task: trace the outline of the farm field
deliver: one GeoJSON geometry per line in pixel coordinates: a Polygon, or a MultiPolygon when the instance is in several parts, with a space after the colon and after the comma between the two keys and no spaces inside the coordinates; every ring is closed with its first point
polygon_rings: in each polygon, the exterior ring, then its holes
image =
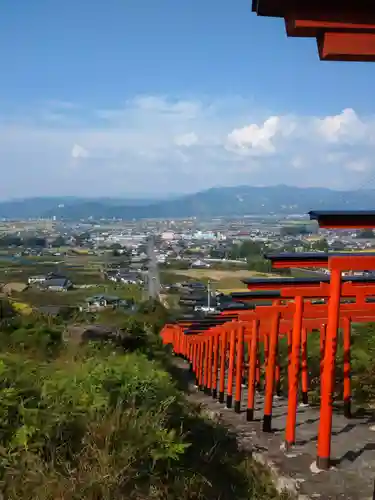
{"type": "Polygon", "coordinates": [[[230,278],[242,280],[243,279],[255,277],[265,277],[270,276],[270,274],[253,271],[245,270],[222,270],[200,269],[190,269],[186,270],[177,270],[173,271],[175,274],[187,276],[191,278],[198,279],[209,279],[217,281],[230,278]]]}
{"type": "Polygon", "coordinates": [[[229,293],[237,291],[246,291],[246,287],[242,281],[243,280],[249,278],[263,278],[273,276],[277,276],[276,274],[264,273],[247,270],[228,270],[194,269],[189,269],[187,270],[178,270],[170,271],[170,275],[175,274],[176,278],[178,277],[182,280],[191,279],[204,282],[211,281],[211,284],[215,290],[225,293],[229,293]]]}
{"type": "Polygon", "coordinates": [[[28,314],[35,308],[50,306],[75,307],[82,305],[88,297],[102,294],[116,296],[122,299],[128,299],[135,296],[139,299],[142,295],[142,290],[137,286],[110,282],[105,279],[102,272],[106,265],[116,260],[109,255],[84,255],[40,256],[13,258],[10,253],[2,252],[0,256],[0,289],[5,296],[6,293],[16,310],[23,314],[28,314]],[[73,282],[74,288],[66,292],[48,292],[42,291],[36,286],[27,287],[28,277],[35,275],[43,275],[51,272],[59,274],[67,277],[73,282]]]}

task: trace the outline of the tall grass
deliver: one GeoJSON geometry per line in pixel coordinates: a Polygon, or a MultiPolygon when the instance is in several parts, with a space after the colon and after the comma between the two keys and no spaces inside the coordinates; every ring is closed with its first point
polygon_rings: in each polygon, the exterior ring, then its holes
{"type": "Polygon", "coordinates": [[[161,347],[158,337],[145,319],[152,311],[145,310],[141,319],[127,323],[128,333],[132,330],[139,340],[139,345],[131,344],[133,352],[124,352],[124,346],[97,344],[65,346],[62,341],[62,325],[44,324],[42,320],[29,318],[4,325],[0,334],[1,353],[0,358],[0,487],[3,497],[12,500],[26,500],[86,499],[90,500],[147,499],[229,499],[273,499],[277,497],[266,471],[237,449],[236,440],[223,428],[205,419],[196,407],[188,405],[182,393],[178,391],[165,367],[169,356],[161,347]]]}

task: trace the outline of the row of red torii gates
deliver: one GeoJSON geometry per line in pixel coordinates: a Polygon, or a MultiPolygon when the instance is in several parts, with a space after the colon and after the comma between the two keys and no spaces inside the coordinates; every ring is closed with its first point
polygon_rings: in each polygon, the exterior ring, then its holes
{"type": "MultiPolygon", "coordinates": [[[[347,418],[351,418],[351,366],[350,359],[351,337],[351,322],[370,322],[375,320],[375,278],[368,277],[342,276],[343,271],[362,271],[375,269],[375,254],[365,253],[289,253],[268,256],[274,269],[300,267],[329,269],[331,276],[301,279],[289,278],[249,279],[245,281],[250,292],[232,293],[231,299],[239,305],[201,319],[182,319],[163,328],[161,335],[165,344],[172,344],[174,352],[188,360],[199,388],[224,402],[226,389],[226,403],[228,408],[232,407],[234,394],[234,411],[240,412],[243,375],[246,370],[248,382],[247,420],[254,420],[255,392],[260,383],[260,368],[259,345],[263,346],[264,353],[265,389],[263,425],[263,432],[271,432],[274,394],[280,392],[280,368],[278,356],[279,337],[287,337],[288,346],[288,407],[284,449],[289,450],[296,442],[296,420],[300,377],[302,392],[302,404],[308,404],[307,332],[319,330],[320,338],[321,366],[320,411],[316,466],[320,469],[328,469],[330,465],[332,424],[338,330],[343,329],[344,372],[343,377],[344,413],[347,418]],[[247,364],[244,359],[245,344],[247,347],[247,364]]],[[[320,228],[375,228],[375,212],[358,212],[309,212],[310,218],[318,221],[320,228]]]]}

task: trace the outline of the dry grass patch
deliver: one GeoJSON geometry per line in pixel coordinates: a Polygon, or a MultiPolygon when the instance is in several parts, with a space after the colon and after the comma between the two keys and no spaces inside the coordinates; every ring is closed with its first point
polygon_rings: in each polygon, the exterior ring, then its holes
{"type": "Polygon", "coordinates": [[[217,290],[227,290],[228,294],[231,291],[246,291],[246,287],[242,280],[249,278],[264,278],[276,275],[248,270],[222,270],[200,269],[191,269],[187,270],[176,270],[172,272],[185,278],[183,279],[190,278],[199,281],[211,281],[213,286],[217,290]]]}
{"type": "Polygon", "coordinates": [[[247,270],[222,270],[200,269],[189,269],[187,270],[174,270],[173,272],[176,274],[185,276],[196,279],[208,279],[216,281],[220,281],[226,279],[236,279],[238,280],[255,277],[267,277],[271,274],[247,270]]]}

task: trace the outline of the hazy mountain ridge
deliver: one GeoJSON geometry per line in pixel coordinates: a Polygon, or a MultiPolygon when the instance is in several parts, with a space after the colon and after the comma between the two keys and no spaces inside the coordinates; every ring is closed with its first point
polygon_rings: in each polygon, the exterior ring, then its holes
{"type": "Polygon", "coordinates": [[[56,198],[34,198],[0,202],[0,217],[12,219],[41,218],[49,218],[55,216],[59,219],[77,220],[92,217],[96,219],[101,218],[120,218],[124,219],[200,217],[281,213],[287,214],[300,213],[305,213],[313,209],[361,209],[366,210],[375,209],[375,190],[339,191],[323,188],[301,188],[279,185],[281,186],[258,187],[242,186],[223,188],[215,188],[175,198],[163,200],[132,199],[126,200],[107,198],[100,198],[94,199],[66,197],[56,198]]]}
{"type": "Polygon", "coordinates": [[[35,198],[16,199],[12,200],[0,201],[0,218],[13,219],[29,219],[45,217],[50,217],[52,213],[57,217],[64,217],[63,210],[72,211],[77,210],[77,213],[83,213],[91,210],[98,211],[104,211],[111,207],[122,206],[132,207],[135,206],[148,205],[154,202],[152,199],[142,198],[127,199],[104,197],[93,199],[74,197],[33,197],[35,198]]]}

